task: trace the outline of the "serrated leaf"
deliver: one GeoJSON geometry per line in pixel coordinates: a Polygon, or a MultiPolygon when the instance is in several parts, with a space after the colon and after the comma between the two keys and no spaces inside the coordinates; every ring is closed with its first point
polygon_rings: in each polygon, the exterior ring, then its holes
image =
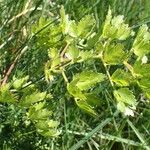
{"type": "Polygon", "coordinates": [[[26,77],[19,79],[14,79],[13,86],[15,89],[19,89],[26,83],[29,78],[29,76],[26,76],[26,77]]]}
{"type": "Polygon", "coordinates": [[[78,80],[76,84],[76,85],[81,91],[83,90],[87,90],[97,83],[102,82],[104,80],[105,76],[104,74],[90,71],[85,71],[81,73],[74,76],[74,79],[77,80],[78,80]]]}
{"type": "Polygon", "coordinates": [[[130,116],[134,116],[134,114],[133,110],[137,109],[136,108],[137,103],[135,97],[131,91],[127,88],[121,88],[119,89],[114,91],[114,97],[116,98],[117,102],[117,106],[118,110],[119,110],[125,114],[123,115],[130,116]]]}
{"type": "Polygon", "coordinates": [[[43,120],[40,120],[35,124],[36,128],[37,128],[41,130],[48,130],[48,125],[47,121],[43,120]]]}
{"type": "Polygon", "coordinates": [[[46,102],[44,101],[45,102],[41,102],[34,104],[35,111],[40,110],[44,107],[46,102]]]}
{"type": "Polygon", "coordinates": [[[148,30],[148,26],[146,25],[142,25],[140,28],[136,37],[133,44],[133,50],[135,54],[136,55],[141,58],[147,54],[149,54],[150,52],[150,32],[148,30]]]}
{"type": "Polygon", "coordinates": [[[61,60],[60,57],[57,57],[51,60],[51,67],[52,69],[56,67],[56,66],[60,64],[61,60]]]}
{"type": "Polygon", "coordinates": [[[148,77],[144,77],[139,80],[137,80],[137,82],[139,86],[142,90],[146,96],[146,97],[150,99],[150,76],[148,77]]]}
{"type": "Polygon", "coordinates": [[[127,72],[124,72],[126,71],[122,69],[118,69],[112,74],[111,78],[113,82],[114,82],[119,86],[129,86],[132,81],[134,80],[131,74],[127,72]]]}
{"type": "Polygon", "coordinates": [[[53,59],[58,57],[59,55],[59,53],[57,49],[55,48],[50,48],[52,49],[48,50],[48,54],[49,58],[53,59]]]}
{"type": "Polygon", "coordinates": [[[6,85],[2,85],[0,88],[0,102],[7,103],[13,103],[17,102],[17,96],[10,91],[10,85],[8,84],[4,84],[6,85]]]}
{"type": "Polygon", "coordinates": [[[140,61],[136,61],[133,66],[134,73],[140,78],[141,77],[149,77],[150,75],[150,64],[142,64],[142,62],[140,61]]]}
{"type": "Polygon", "coordinates": [[[93,16],[91,15],[87,15],[81,19],[78,23],[77,28],[77,32],[79,37],[83,37],[84,38],[90,31],[92,27],[95,23],[95,20],[93,16]]]}
{"type": "Polygon", "coordinates": [[[91,49],[95,46],[98,41],[100,37],[100,33],[95,33],[95,32],[87,39],[86,48],[91,49]]]}
{"type": "Polygon", "coordinates": [[[87,90],[97,83],[98,83],[104,80],[105,76],[105,75],[100,73],[89,71],[85,71],[79,74],[76,74],[71,82],[67,85],[67,89],[69,93],[75,97],[75,100],[78,106],[85,111],[92,115],[97,115],[94,109],[94,107],[96,107],[100,105],[100,101],[98,97],[95,95],[91,93],[83,93],[83,91],[87,90]]]}
{"type": "Polygon", "coordinates": [[[74,60],[77,59],[78,55],[79,57],[79,50],[75,45],[71,45],[71,47],[70,45],[65,55],[70,59],[74,60]]]}
{"type": "Polygon", "coordinates": [[[70,26],[68,34],[72,37],[76,38],[78,36],[77,29],[77,23],[73,20],[74,21],[70,21],[70,26]]]}
{"type": "Polygon", "coordinates": [[[89,105],[95,107],[100,106],[102,103],[101,99],[99,99],[101,98],[96,95],[92,93],[85,93],[84,95],[86,96],[86,100],[89,105]]]}
{"type": "Polygon", "coordinates": [[[81,92],[81,91],[76,85],[78,81],[78,79],[74,79],[76,80],[72,80],[68,85],[67,83],[67,89],[70,94],[75,97],[79,99],[86,99],[85,95],[81,92]]]}
{"type": "Polygon", "coordinates": [[[59,123],[58,121],[50,120],[49,119],[47,123],[49,128],[54,128],[58,127],[59,123]]]}
{"type": "Polygon", "coordinates": [[[34,92],[33,94],[25,96],[21,99],[20,105],[26,107],[28,107],[33,104],[40,101],[43,101],[46,96],[46,92],[34,92]]]}
{"type": "Polygon", "coordinates": [[[35,110],[35,108],[34,107],[30,107],[29,112],[29,118],[32,120],[44,120],[48,118],[48,117],[52,115],[52,111],[47,110],[46,108],[39,110],[35,110]]]}
{"type": "Polygon", "coordinates": [[[92,107],[92,106],[88,104],[86,100],[81,100],[75,99],[76,103],[78,106],[80,108],[86,112],[94,116],[97,116],[97,114],[95,110],[94,111],[94,107],[92,107]]]}
{"type": "Polygon", "coordinates": [[[124,52],[123,48],[124,50],[124,46],[121,44],[112,44],[108,43],[105,48],[104,52],[103,56],[104,54],[103,58],[105,62],[105,63],[113,65],[120,64],[124,61],[127,56],[128,55],[124,52]]]}
{"type": "Polygon", "coordinates": [[[69,30],[70,26],[70,23],[68,14],[66,14],[63,6],[62,6],[60,10],[61,20],[60,24],[61,22],[62,32],[63,34],[67,34],[69,30]]]}
{"type": "Polygon", "coordinates": [[[47,61],[47,63],[45,65],[44,72],[46,81],[48,82],[53,80],[54,78],[53,71],[52,73],[51,66],[51,61],[47,61]]]}
{"type": "Polygon", "coordinates": [[[118,102],[117,107],[117,109],[123,113],[124,113],[125,116],[132,116],[133,118],[134,114],[133,110],[129,107],[128,107],[122,102],[118,102]]]}
{"type": "MultiPolygon", "coordinates": [[[[31,28],[32,30],[31,29],[32,33],[36,34],[34,33],[36,33],[42,29],[47,23],[49,23],[50,20],[45,19],[47,18],[41,17],[40,17],[39,21],[35,24],[33,24],[31,28]]],[[[45,33],[45,29],[44,31],[39,32],[41,33],[45,33]]]]}
{"type": "Polygon", "coordinates": [[[112,14],[110,9],[109,8],[108,14],[107,14],[103,29],[102,37],[104,38],[108,38],[115,39],[123,40],[127,39],[130,35],[133,35],[133,30],[132,32],[131,28],[128,27],[128,24],[125,24],[124,21],[124,16],[120,15],[112,18],[112,14]]]}
{"type": "Polygon", "coordinates": [[[57,128],[59,124],[59,122],[52,120],[40,120],[35,124],[38,129],[43,130],[48,130],[52,128],[57,128]]]}
{"type": "Polygon", "coordinates": [[[79,54],[80,60],[79,58],[78,62],[82,62],[85,61],[94,57],[94,54],[92,50],[90,51],[80,51],[79,54]]]}
{"type": "Polygon", "coordinates": [[[117,109],[122,112],[124,113],[125,111],[126,105],[122,102],[121,101],[117,103],[117,109]]]}
{"type": "Polygon", "coordinates": [[[104,50],[104,46],[102,42],[98,42],[95,47],[96,52],[99,54],[101,54],[104,50]]]}
{"type": "Polygon", "coordinates": [[[129,105],[134,106],[136,106],[136,101],[135,97],[131,91],[127,88],[121,88],[119,89],[114,91],[114,95],[116,99],[118,102],[122,102],[129,105]]]}
{"type": "Polygon", "coordinates": [[[104,38],[109,36],[109,32],[111,31],[109,31],[111,27],[112,14],[110,9],[109,8],[107,16],[106,17],[106,18],[103,29],[102,37],[104,37],[104,38]]]}
{"type": "Polygon", "coordinates": [[[37,130],[42,136],[49,137],[58,137],[56,136],[60,135],[61,132],[57,131],[59,130],[54,129],[50,129],[48,130],[37,130]]]}

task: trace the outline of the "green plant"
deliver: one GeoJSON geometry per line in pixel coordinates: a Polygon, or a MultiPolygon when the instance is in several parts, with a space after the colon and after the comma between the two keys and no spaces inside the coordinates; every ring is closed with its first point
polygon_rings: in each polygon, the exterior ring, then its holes
{"type": "Polygon", "coordinates": [[[2,11],[0,16],[2,25],[0,32],[2,36],[0,40],[0,76],[1,81],[0,98],[0,124],[0,147],[3,149],[38,149],[65,150],[69,149],[74,150],[79,148],[84,149],[134,149],[134,147],[141,149],[149,149],[149,138],[143,138],[149,136],[149,104],[148,99],[150,98],[149,69],[149,37],[150,33],[147,24],[143,25],[138,29],[144,14],[143,7],[145,2],[139,10],[139,5],[142,1],[115,1],[110,0],[106,2],[97,0],[87,1],[73,0],[51,2],[53,1],[25,1],[20,2],[16,1],[16,5],[10,0],[0,3],[2,11]],[[110,4],[111,9],[107,10],[110,4]],[[59,7],[63,3],[64,7],[59,7]],[[130,26],[136,23],[136,26],[130,26]]]}
{"type": "MultiPolygon", "coordinates": [[[[106,20],[104,24],[102,35],[95,32],[95,21],[92,15],[88,15],[83,18],[78,22],[69,19],[68,15],[66,15],[63,8],[61,8],[61,19],[59,24],[61,31],[59,35],[60,39],[58,39],[57,44],[53,44],[49,51],[49,56],[50,60],[46,64],[45,71],[46,79],[52,82],[56,74],[62,74],[67,85],[67,89],[69,93],[73,96],[78,106],[91,114],[96,115],[96,113],[94,109],[101,100],[97,95],[101,93],[95,92],[96,88],[95,85],[100,83],[101,86],[107,84],[110,94],[112,94],[116,100],[116,104],[118,109],[126,115],[130,115],[134,116],[134,112],[138,103],[134,94],[133,87],[138,85],[140,89],[144,92],[145,96],[149,98],[149,87],[148,83],[149,73],[148,68],[149,65],[147,61],[149,52],[150,54],[149,34],[148,27],[145,25],[141,26],[136,36],[132,30],[128,25],[124,23],[123,16],[112,17],[111,10],[109,10],[106,20]],[[69,73],[68,72],[74,69],[74,64],[79,64],[84,63],[85,67],[80,67],[80,73],[73,75],[73,79],[67,76],[65,72],[69,73]],[[100,61],[99,65],[96,69],[91,67],[90,71],[87,71],[89,64],[89,60],[94,65],[100,61]],[[132,41],[129,47],[128,45],[129,41],[128,40],[132,41]],[[100,72],[96,70],[105,70],[100,72]],[[140,71],[138,67],[142,68],[140,71]]],[[[51,33],[52,37],[50,38],[55,38],[53,32],[51,33]]],[[[53,30],[56,32],[57,30],[53,30]]]]}

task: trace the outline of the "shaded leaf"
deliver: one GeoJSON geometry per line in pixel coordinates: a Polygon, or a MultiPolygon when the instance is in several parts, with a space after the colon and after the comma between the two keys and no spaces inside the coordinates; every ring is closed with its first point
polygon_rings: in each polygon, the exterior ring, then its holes
{"type": "Polygon", "coordinates": [[[92,106],[88,104],[86,100],[79,100],[75,99],[76,103],[78,106],[80,108],[86,112],[94,116],[97,116],[97,114],[95,110],[94,111],[94,107],[92,107],[92,106]]]}

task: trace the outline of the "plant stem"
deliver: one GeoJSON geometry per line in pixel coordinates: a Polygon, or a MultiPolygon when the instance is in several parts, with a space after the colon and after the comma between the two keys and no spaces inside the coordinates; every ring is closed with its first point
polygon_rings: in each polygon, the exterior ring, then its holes
{"type": "Polygon", "coordinates": [[[107,76],[112,87],[114,90],[114,84],[112,80],[111,79],[110,73],[109,72],[107,66],[102,57],[100,57],[101,60],[105,69],[107,76]]]}
{"type": "Polygon", "coordinates": [[[62,75],[66,83],[70,83],[69,82],[65,73],[63,69],[62,70],[62,75]]]}

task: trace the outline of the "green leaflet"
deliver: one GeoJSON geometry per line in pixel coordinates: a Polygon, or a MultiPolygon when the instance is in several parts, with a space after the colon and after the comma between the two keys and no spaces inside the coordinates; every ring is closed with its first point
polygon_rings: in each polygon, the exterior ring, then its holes
{"type": "Polygon", "coordinates": [[[79,100],[75,99],[76,103],[78,106],[80,108],[86,112],[94,116],[97,116],[97,114],[95,110],[94,111],[94,107],[92,107],[92,106],[88,104],[86,100],[79,100]]]}
{"type": "Polygon", "coordinates": [[[69,22],[71,23],[70,24],[69,33],[68,33],[71,37],[76,38],[77,38],[78,35],[77,30],[77,25],[75,21],[73,20],[69,22]]]}
{"type": "Polygon", "coordinates": [[[90,31],[93,25],[94,27],[95,23],[95,20],[93,16],[91,15],[87,15],[79,21],[77,26],[77,30],[78,36],[84,38],[90,31]]]}
{"type": "Polygon", "coordinates": [[[112,18],[112,14],[110,9],[109,8],[108,14],[107,14],[103,29],[102,37],[105,38],[116,39],[123,40],[127,39],[130,35],[133,35],[133,31],[129,28],[131,27],[128,27],[128,24],[125,24],[124,21],[124,16],[120,15],[112,18]]]}
{"type": "Polygon", "coordinates": [[[13,78],[14,82],[13,81],[13,86],[15,89],[19,89],[23,87],[22,86],[26,83],[27,83],[27,81],[29,78],[29,76],[24,77],[19,79],[14,78],[16,77],[13,78]]]}
{"type": "Polygon", "coordinates": [[[57,121],[49,120],[46,121],[44,120],[45,121],[41,120],[39,121],[35,124],[38,129],[43,130],[49,130],[47,129],[58,127],[59,123],[57,121]]]}
{"type": "Polygon", "coordinates": [[[94,57],[94,54],[92,50],[88,51],[80,51],[79,53],[79,57],[80,59],[76,62],[81,62],[85,61],[94,57]]]}
{"type": "MultiPolygon", "coordinates": [[[[32,33],[34,33],[34,34],[41,30],[41,29],[50,21],[45,19],[47,18],[41,17],[37,23],[32,25],[32,33]]],[[[44,29],[40,34],[46,33],[45,32],[49,30],[46,29],[46,31],[44,29]]]]}
{"type": "Polygon", "coordinates": [[[112,75],[111,78],[113,82],[114,82],[119,86],[129,86],[131,82],[133,82],[134,79],[133,79],[132,75],[128,72],[124,71],[126,70],[121,69],[117,69],[112,75]]]}
{"type": "Polygon", "coordinates": [[[139,86],[142,90],[146,96],[146,97],[150,99],[150,76],[145,77],[147,76],[143,77],[138,80],[137,81],[137,82],[139,86]]]}
{"type": "Polygon", "coordinates": [[[82,93],[82,92],[76,85],[78,81],[78,79],[74,79],[74,80],[70,82],[67,86],[67,89],[70,94],[75,97],[79,99],[86,99],[85,95],[82,93]]]}
{"type": "Polygon", "coordinates": [[[101,105],[101,101],[100,97],[93,93],[85,93],[84,95],[86,96],[86,100],[89,105],[93,107],[96,107],[101,105]]]}
{"type": "Polygon", "coordinates": [[[140,61],[136,61],[133,66],[134,73],[139,77],[149,77],[150,75],[150,64],[142,64],[142,62],[140,61]]]}
{"type": "Polygon", "coordinates": [[[81,91],[86,90],[87,90],[97,83],[102,82],[104,80],[105,76],[104,74],[100,73],[98,73],[90,71],[85,71],[81,73],[74,76],[74,80],[78,80],[76,84],[76,85],[81,91]]]}
{"type": "Polygon", "coordinates": [[[87,35],[91,30],[92,28],[95,24],[95,20],[93,16],[91,15],[87,15],[84,17],[77,23],[74,21],[70,21],[70,24],[69,35],[76,38],[76,37],[85,38],[86,35],[87,37],[87,35]]]}
{"type": "Polygon", "coordinates": [[[120,64],[124,61],[127,56],[128,55],[124,52],[123,48],[124,50],[124,46],[121,44],[113,44],[107,43],[109,44],[106,44],[104,51],[103,58],[105,62],[106,63],[112,65],[120,64]]]}
{"type": "Polygon", "coordinates": [[[30,107],[28,114],[29,112],[29,118],[34,121],[35,120],[45,120],[50,116],[52,115],[52,111],[50,111],[45,108],[39,110],[35,110],[35,108],[34,107],[30,107]]]}
{"type": "Polygon", "coordinates": [[[43,136],[48,137],[56,137],[61,133],[57,130],[55,129],[43,130],[38,130],[40,129],[36,130],[43,136]]]}
{"type": "Polygon", "coordinates": [[[96,83],[102,82],[104,80],[105,76],[104,74],[90,71],[85,71],[78,74],[76,74],[71,82],[67,85],[67,89],[70,94],[74,96],[76,103],[79,107],[90,114],[95,116],[96,114],[94,107],[100,105],[100,101],[98,97],[95,95],[91,93],[87,93],[83,92],[93,87],[96,83]]]}
{"type": "Polygon", "coordinates": [[[65,55],[70,59],[72,59],[74,61],[78,58],[79,54],[79,50],[76,45],[70,45],[65,55]]]}
{"type": "Polygon", "coordinates": [[[93,16],[91,15],[87,15],[84,17],[78,22],[77,23],[73,20],[69,20],[69,16],[66,14],[65,13],[64,7],[62,7],[60,11],[61,19],[60,24],[62,29],[62,33],[64,34],[68,34],[72,37],[77,38],[75,37],[85,38],[86,35],[90,32],[92,28],[95,24],[95,20],[93,16]]]}
{"type": "Polygon", "coordinates": [[[48,20],[45,18],[43,18],[41,17],[38,23],[37,23],[33,25],[32,26],[32,33],[35,34],[36,34],[36,38],[36,43],[38,47],[42,47],[44,50],[44,48],[48,49],[51,46],[55,47],[54,46],[54,45],[56,46],[61,44],[61,43],[57,41],[60,41],[62,35],[61,33],[62,31],[60,25],[56,25],[54,24],[46,28],[45,27],[48,24],[53,21],[50,17],[48,20]],[[45,28],[44,30],[41,29],[45,28]],[[39,33],[37,34],[35,33],[39,33]]]}
{"type": "Polygon", "coordinates": [[[46,81],[48,82],[53,80],[54,78],[53,71],[52,73],[51,66],[51,61],[47,61],[47,63],[45,65],[44,72],[46,81]]]}
{"type": "Polygon", "coordinates": [[[117,105],[117,109],[123,113],[125,113],[126,106],[125,103],[121,102],[118,102],[117,105]]]}
{"type": "Polygon", "coordinates": [[[124,102],[124,103],[129,105],[134,106],[136,105],[136,101],[135,97],[131,91],[127,88],[121,88],[119,89],[114,91],[114,95],[117,101],[120,102],[124,102]]]}
{"type": "Polygon", "coordinates": [[[17,97],[14,93],[13,95],[13,92],[10,91],[10,86],[11,85],[7,84],[0,87],[0,102],[7,103],[16,103],[17,101],[17,97]]]}
{"type": "Polygon", "coordinates": [[[134,73],[137,75],[137,81],[136,79],[138,86],[139,84],[139,86],[143,91],[146,96],[150,99],[150,64],[142,64],[141,61],[136,61],[133,66],[134,73]]]}
{"type": "Polygon", "coordinates": [[[37,91],[33,93],[22,98],[20,104],[21,106],[28,107],[33,104],[40,101],[43,101],[46,96],[46,92],[39,92],[37,91]]]}
{"type": "Polygon", "coordinates": [[[139,30],[137,35],[134,41],[133,46],[132,48],[135,54],[136,55],[141,58],[145,55],[150,53],[150,33],[148,29],[148,26],[146,25],[142,25],[139,30]]]}
{"type": "Polygon", "coordinates": [[[58,132],[57,128],[59,124],[57,121],[49,120],[49,118],[52,114],[52,111],[50,111],[46,108],[43,108],[45,104],[45,102],[40,102],[35,104],[29,108],[28,116],[32,121],[35,125],[37,129],[38,132],[42,135],[48,137],[55,136],[57,136],[61,133],[59,132],[58,132]]]}
{"type": "Polygon", "coordinates": [[[95,46],[98,41],[100,37],[100,33],[98,33],[94,32],[94,33],[90,35],[88,39],[87,38],[86,48],[91,49],[95,46]]]}
{"type": "Polygon", "coordinates": [[[52,81],[54,79],[53,72],[53,71],[57,70],[57,66],[61,63],[61,60],[58,49],[56,48],[52,48],[48,50],[48,55],[50,59],[45,65],[44,69],[45,77],[47,82],[52,81]]]}
{"type": "Polygon", "coordinates": [[[48,50],[48,55],[50,59],[54,59],[58,57],[59,57],[59,50],[58,52],[57,48],[52,48],[48,50]]]}
{"type": "Polygon", "coordinates": [[[135,97],[131,91],[127,88],[121,88],[119,89],[114,91],[114,97],[116,98],[117,102],[117,106],[118,110],[119,110],[125,114],[125,115],[129,115],[134,116],[133,110],[137,109],[136,108],[136,104],[137,105],[135,97]]]}
{"type": "Polygon", "coordinates": [[[60,10],[61,19],[60,23],[61,23],[62,32],[63,34],[67,34],[69,30],[70,24],[69,17],[66,13],[65,15],[65,11],[63,5],[60,10]]]}

